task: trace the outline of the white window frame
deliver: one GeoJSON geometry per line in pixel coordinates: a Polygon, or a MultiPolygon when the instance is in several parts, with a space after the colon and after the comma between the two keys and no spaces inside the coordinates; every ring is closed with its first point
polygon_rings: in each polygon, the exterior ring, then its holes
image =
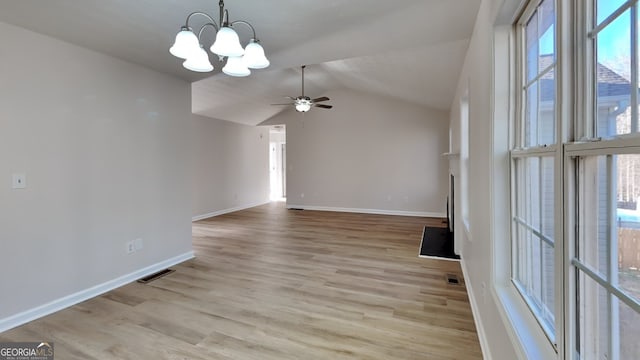
{"type": "MultiPolygon", "coordinates": [[[[579,224],[580,210],[577,203],[579,188],[579,159],[584,157],[631,154],[640,154],[640,135],[638,127],[638,91],[631,91],[631,133],[600,138],[597,132],[598,111],[596,39],[597,34],[630,8],[631,43],[636,45],[631,47],[631,88],[638,87],[638,48],[637,9],[640,5],[639,0],[628,0],[600,24],[596,24],[595,15],[596,0],[577,2],[576,11],[579,15],[574,28],[579,46],[577,55],[580,60],[575,62],[577,73],[585,75],[576,79],[575,138],[583,141],[565,143],[564,148],[565,176],[567,180],[565,184],[564,208],[567,221],[565,229],[565,257],[569,262],[566,267],[564,278],[567,285],[565,289],[565,341],[570,345],[566,347],[565,359],[580,359],[577,349],[579,330],[577,326],[579,273],[583,274],[607,292],[608,333],[614,338],[609,343],[608,355],[610,359],[618,359],[617,335],[617,302],[621,301],[640,314],[640,303],[623,292],[612,275],[617,272],[617,256],[611,238],[607,238],[607,258],[609,269],[607,276],[603,276],[579,259],[577,249],[580,243],[579,224]]],[[[609,185],[609,199],[614,198],[613,188],[609,185]]]]}
{"type": "Polygon", "coordinates": [[[552,157],[554,162],[554,192],[556,199],[554,206],[555,217],[553,246],[554,250],[554,265],[556,272],[563,270],[562,253],[563,249],[562,242],[563,223],[562,218],[562,190],[563,186],[562,167],[562,147],[557,145],[566,138],[560,102],[561,95],[559,63],[561,58],[559,46],[560,30],[560,17],[558,13],[558,6],[560,1],[555,1],[555,23],[554,52],[555,60],[553,64],[540,72],[533,80],[528,81],[526,71],[526,25],[541,4],[543,0],[531,0],[526,6],[514,25],[516,70],[515,78],[516,98],[515,131],[510,154],[511,162],[511,232],[511,283],[535,319],[554,350],[558,352],[558,344],[563,338],[563,299],[562,281],[561,277],[556,276],[553,283],[554,295],[554,310],[555,319],[552,330],[547,326],[546,322],[539,318],[536,304],[523,290],[516,278],[517,261],[517,232],[513,224],[518,221],[516,217],[517,188],[515,180],[515,162],[526,157],[552,157]],[[526,88],[552,70],[554,71],[555,83],[555,124],[554,143],[524,148],[525,136],[526,88]]]}
{"type": "MultiPolygon", "coordinates": [[[[518,21],[539,4],[540,0],[523,0],[518,11],[514,0],[510,6],[508,18],[499,20],[505,26],[494,29],[494,168],[495,173],[502,175],[494,178],[492,202],[507,208],[514,203],[513,193],[505,196],[499,193],[509,180],[514,186],[513,158],[552,154],[556,160],[556,214],[557,218],[555,243],[557,248],[555,262],[558,275],[555,280],[556,328],[556,345],[550,342],[513,282],[505,274],[514,269],[511,261],[494,260],[493,276],[499,313],[512,327],[514,333],[509,333],[516,346],[519,358],[580,359],[576,348],[578,332],[577,304],[578,274],[585,274],[622,303],[639,313],[638,299],[631,298],[611,281],[593,271],[576,260],[576,252],[579,209],[577,204],[579,175],[576,171],[577,157],[613,154],[640,154],[640,132],[603,139],[597,139],[597,86],[595,46],[587,31],[594,20],[593,15],[596,0],[556,0],[556,96],[560,98],[556,108],[556,145],[536,148],[518,149],[513,139],[520,134],[521,128],[514,127],[522,113],[522,85],[517,83],[518,76],[524,76],[522,55],[518,49],[518,42],[523,43],[517,31],[518,21]],[[500,128],[509,123],[510,140],[506,143],[497,137],[506,133],[500,128]],[[509,151],[508,160],[500,160],[504,151],[509,151]],[[504,75],[505,62],[509,65],[509,73],[504,75]],[[510,109],[502,109],[507,104],[510,109]]],[[[494,209],[493,219],[495,240],[494,255],[506,257],[512,252],[513,240],[501,235],[501,231],[513,230],[513,214],[507,210],[494,209]]],[[[632,54],[633,69],[637,70],[632,79],[633,84],[638,84],[640,51],[637,47],[632,54]]],[[[637,45],[638,32],[632,32],[633,42],[637,45]]],[[[640,117],[637,107],[633,111],[635,120],[640,117]]],[[[637,104],[638,93],[631,92],[637,104]]],[[[640,0],[628,0],[626,6],[640,0]]],[[[611,250],[609,256],[616,255],[611,250]]]]}
{"type": "MultiPolygon", "coordinates": [[[[571,350],[567,358],[572,359],[580,359],[579,354],[573,350],[577,347],[579,331],[576,327],[576,318],[578,311],[578,272],[585,275],[607,292],[608,304],[607,309],[609,322],[608,327],[609,335],[614,338],[609,342],[608,354],[610,359],[618,359],[618,325],[617,304],[619,300],[640,314],[640,302],[626,294],[617,284],[617,278],[611,274],[617,273],[617,254],[614,250],[618,249],[610,244],[611,238],[607,238],[608,260],[608,275],[604,276],[587,264],[579,259],[577,248],[580,241],[577,226],[579,210],[575,204],[578,191],[578,176],[575,172],[578,168],[578,160],[582,157],[633,154],[640,154],[640,133],[632,137],[623,137],[607,140],[569,143],[565,145],[565,161],[568,165],[566,171],[574,174],[567,183],[568,191],[571,195],[566,198],[568,208],[572,208],[572,215],[567,228],[573,228],[577,231],[567,231],[568,243],[572,245],[567,247],[567,252],[571,261],[569,275],[569,293],[568,308],[566,317],[570,320],[571,327],[567,330],[570,334],[569,338],[571,350]]],[[[609,186],[609,198],[615,198],[611,186],[609,186]]]]}
{"type": "Polygon", "coordinates": [[[469,239],[471,242],[469,220],[469,133],[470,111],[469,84],[467,87],[463,96],[460,101],[460,176],[461,202],[462,224],[468,240],[469,239]]]}

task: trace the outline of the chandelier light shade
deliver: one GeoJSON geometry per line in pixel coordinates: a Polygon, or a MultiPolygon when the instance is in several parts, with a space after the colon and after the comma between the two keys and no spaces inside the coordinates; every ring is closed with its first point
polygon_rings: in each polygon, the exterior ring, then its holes
{"type": "Polygon", "coordinates": [[[169,50],[172,55],[185,60],[182,65],[189,70],[199,72],[208,72],[215,69],[209,60],[209,55],[202,43],[202,36],[205,29],[209,27],[213,28],[216,33],[215,40],[209,49],[213,54],[217,55],[220,62],[227,62],[222,71],[226,74],[232,76],[248,76],[252,72],[248,69],[262,69],[268,67],[270,63],[256,35],[255,29],[250,23],[240,20],[230,22],[228,11],[224,7],[224,0],[219,0],[219,22],[215,21],[211,16],[203,12],[194,12],[188,15],[185,24],[176,35],[174,43],[169,50]],[[238,24],[246,26],[251,30],[252,37],[244,49],[241,43],[238,34],[232,27],[238,24]],[[190,27],[189,22],[196,15],[206,17],[210,21],[202,25],[197,33],[190,27]]]}
{"type": "Polygon", "coordinates": [[[213,65],[210,63],[208,54],[203,47],[199,47],[196,53],[188,58],[183,62],[183,67],[189,70],[196,72],[209,72],[214,69],[213,65]]]}
{"type": "Polygon", "coordinates": [[[210,51],[220,56],[231,57],[239,57],[243,55],[245,50],[241,46],[239,38],[236,32],[232,28],[224,26],[217,33],[215,42],[213,44],[210,49],[210,51]]]}
{"type": "Polygon", "coordinates": [[[247,67],[253,69],[262,69],[267,67],[271,64],[265,55],[264,50],[260,44],[257,41],[253,40],[245,47],[245,52],[243,58],[247,67]]]}
{"type": "Polygon", "coordinates": [[[195,55],[195,53],[199,51],[200,47],[199,41],[196,35],[186,27],[183,26],[176,36],[174,44],[169,50],[171,54],[179,58],[183,59],[187,59],[191,55],[195,55]]]}
{"type": "Polygon", "coordinates": [[[244,77],[249,76],[251,72],[244,62],[242,57],[238,56],[239,57],[228,57],[226,65],[223,67],[222,72],[230,76],[239,77],[244,77]]]}

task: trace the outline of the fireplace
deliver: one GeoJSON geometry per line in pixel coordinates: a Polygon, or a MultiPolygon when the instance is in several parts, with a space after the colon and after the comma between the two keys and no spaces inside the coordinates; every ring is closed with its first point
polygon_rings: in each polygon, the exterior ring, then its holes
{"type": "Polygon", "coordinates": [[[451,238],[453,242],[454,252],[459,255],[461,252],[460,243],[459,245],[455,238],[456,220],[456,213],[457,209],[460,205],[459,201],[456,197],[456,187],[460,185],[455,183],[460,181],[459,173],[460,175],[460,159],[458,153],[446,153],[448,160],[449,169],[448,174],[447,205],[447,211],[448,229],[451,234],[451,238]]]}
{"type": "Polygon", "coordinates": [[[447,227],[437,226],[425,226],[423,232],[422,241],[420,247],[420,257],[434,258],[450,260],[460,260],[459,253],[456,251],[454,239],[454,210],[455,202],[454,193],[455,179],[453,174],[449,175],[449,193],[447,196],[447,227]]]}

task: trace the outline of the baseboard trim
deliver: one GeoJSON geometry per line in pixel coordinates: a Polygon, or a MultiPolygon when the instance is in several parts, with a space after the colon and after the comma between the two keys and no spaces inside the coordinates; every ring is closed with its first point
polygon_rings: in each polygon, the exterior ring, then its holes
{"type": "Polygon", "coordinates": [[[100,295],[117,288],[164,269],[194,258],[193,250],[176,256],[106,282],[52,301],[48,303],[0,320],[0,333],[53,313],[64,309],[100,295]]]}
{"type": "Polygon", "coordinates": [[[492,358],[488,342],[480,314],[478,306],[471,283],[467,280],[471,278],[469,278],[468,273],[464,259],[461,256],[460,262],[468,295],[475,324],[484,360],[485,359],[494,359],[492,358]]]}
{"type": "Polygon", "coordinates": [[[272,201],[262,202],[254,203],[226,209],[224,209],[213,212],[192,217],[192,222],[193,222],[213,217],[230,213],[255,207],[264,205],[269,203],[272,201]]]}
{"type": "Polygon", "coordinates": [[[404,216],[423,217],[446,218],[446,213],[426,212],[405,211],[395,210],[370,209],[358,208],[327,207],[317,206],[287,204],[287,209],[297,209],[317,211],[345,212],[350,213],[363,213],[368,214],[389,215],[404,216]]]}

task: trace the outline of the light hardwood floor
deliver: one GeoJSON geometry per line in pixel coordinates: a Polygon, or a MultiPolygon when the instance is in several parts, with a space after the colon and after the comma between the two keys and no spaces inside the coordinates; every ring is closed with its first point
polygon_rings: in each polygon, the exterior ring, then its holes
{"type": "Polygon", "coordinates": [[[443,226],[441,219],[287,210],[281,202],[258,207],[193,223],[193,243],[197,258],[174,267],[176,272],[146,285],[133,283],[62,311],[1,334],[0,341],[54,341],[57,359],[280,359],[482,359],[481,353],[465,287],[446,284],[445,275],[451,273],[463,278],[458,262],[422,259],[417,256],[423,226],[443,226]]]}

